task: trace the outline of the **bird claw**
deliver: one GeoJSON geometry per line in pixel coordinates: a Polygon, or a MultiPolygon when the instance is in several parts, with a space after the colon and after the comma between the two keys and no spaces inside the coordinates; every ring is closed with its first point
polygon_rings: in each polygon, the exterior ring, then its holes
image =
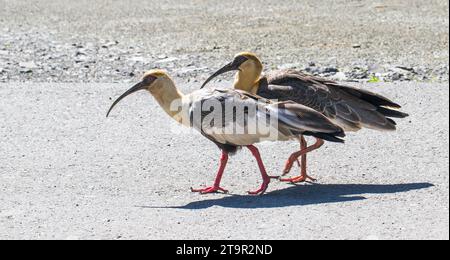
{"type": "Polygon", "coordinates": [[[263,195],[266,191],[267,190],[270,183],[271,179],[275,179],[279,180],[281,178],[278,176],[268,176],[268,179],[264,180],[263,184],[261,186],[258,190],[254,191],[248,191],[248,194],[251,195],[263,195]]]}
{"type": "Polygon", "coordinates": [[[229,191],[220,187],[216,187],[212,186],[214,187],[209,187],[201,189],[195,189],[191,188],[191,192],[194,192],[202,194],[207,194],[223,192],[223,193],[227,194],[229,191]]]}
{"type": "Polygon", "coordinates": [[[275,180],[279,180],[280,178],[280,176],[267,176],[267,180],[266,178],[260,188],[256,191],[248,191],[247,193],[250,195],[264,195],[262,194],[266,193],[267,188],[269,188],[270,180],[275,179],[275,180]]]}
{"type": "Polygon", "coordinates": [[[295,178],[280,179],[281,182],[289,182],[294,184],[296,183],[300,183],[305,182],[309,180],[313,182],[315,182],[318,180],[307,175],[301,175],[303,176],[293,177],[295,178]]]}
{"type": "Polygon", "coordinates": [[[264,183],[257,191],[248,191],[248,194],[251,195],[263,195],[266,191],[268,187],[268,183],[264,183]]]}

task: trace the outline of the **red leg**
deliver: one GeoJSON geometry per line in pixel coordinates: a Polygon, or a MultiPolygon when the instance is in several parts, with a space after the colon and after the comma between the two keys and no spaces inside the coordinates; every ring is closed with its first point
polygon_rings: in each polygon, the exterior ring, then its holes
{"type": "MultiPolygon", "coordinates": [[[[304,172],[306,175],[306,172],[307,154],[305,154],[301,156],[301,170],[302,176],[304,172]]],[[[300,141],[301,146],[301,150],[303,150],[307,148],[307,142],[304,136],[301,136],[300,141]]]]}
{"type": "Polygon", "coordinates": [[[306,141],[303,136],[302,136],[300,140],[301,146],[301,150],[298,152],[292,154],[288,160],[285,167],[284,174],[282,175],[285,175],[290,172],[294,162],[297,161],[300,156],[302,157],[301,160],[302,160],[301,165],[301,175],[297,177],[293,178],[285,179],[281,179],[281,181],[288,182],[298,183],[299,182],[303,182],[309,179],[313,181],[315,181],[315,179],[307,175],[307,171],[306,166],[307,161],[306,154],[319,148],[324,144],[324,141],[320,139],[316,138],[316,143],[308,148],[306,141]]]}
{"type": "Polygon", "coordinates": [[[220,187],[221,180],[223,176],[223,174],[229,158],[228,153],[224,151],[222,151],[222,155],[220,161],[220,166],[214,183],[212,187],[202,188],[204,189],[195,189],[191,188],[192,193],[193,192],[198,192],[202,194],[215,193],[221,191],[225,193],[228,193],[228,191],[220,187]]]}
{"type": "MultiPolygon", "coordinates": [[[[314,182],[318,180],[314,178],[313,178],[307,174],[307,155],[305,154],[302,158],[302,162],[301,175],[299,180],[297,180],[297,181],[301,182],[309,180],[308,179],[314,182]],[[304,163],[303,161],[304,159],[304,163]],[[303,181],[302,179],[303,177],[303,181]]],[[[306,149],[307,147],[306,139],[303,136],[304,144],[303,142],[304,148],[302,149],[306,149]]],[[[322,144],[316,149],[320,148],[323,144],[322,142],[322,144]]],[[[294,180],[293,181],[295,184],[296,182],[296,180],[294,180]]]]}
{"type": "MultiPolygon", "coordinates": [[[[307,154],[304,154],[302,157],[301,176],[296,180],[291,181],[295,183],[299,182],[303,182],[309,180],[313,181],[313,182],[317,181],[317,179],[310,177],[307,173],[307,154]]],[[[301,148],[302,150],[307,148],[307,142],[303,135],[301,138],[301,148]]]]}
{"type": "Polygon", "coordinates": [[[277,179],[280,177],[276,176],[269,176],[266,171],[265,167],[260,155],[259,151],[255,146],[251,145],[246,147],[251,151],[253,155],[256,159],[262,176],[263,182],[261,186],[258,190],[247,192],[251,195],[260,195],[264,194],[267,189],[271,179],[277,179]]]}

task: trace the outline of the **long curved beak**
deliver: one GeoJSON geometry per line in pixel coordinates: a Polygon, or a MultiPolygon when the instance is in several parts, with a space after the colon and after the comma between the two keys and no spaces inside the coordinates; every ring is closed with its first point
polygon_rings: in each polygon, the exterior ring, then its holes
{"type": "Polygon", "coordinates": [[[234,62],[231,62],[220,69],[212,75],[205,81],[201,87],[201,89],[205,87],[211,80],[220,75],[231,71],[240,71],[240,68],[239,68],[241,64],[238,64],[234,62]]]}
{"type": "Polygon", "coordinates": [[[114,102],[108,111],[106,117],[108,117],[111,111],[115,106],[118,103],[124,98],[129,95],[138,91],[141,90],[145,89],[147,87],[142,83],[144,82],[140,82],[138,83],[124,93],[115,101],[114,102]]]}

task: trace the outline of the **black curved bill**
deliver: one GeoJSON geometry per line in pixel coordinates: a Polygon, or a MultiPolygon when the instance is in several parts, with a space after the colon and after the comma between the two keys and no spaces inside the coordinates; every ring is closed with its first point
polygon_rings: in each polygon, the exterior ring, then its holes
{"type": "Polygon", "coordinates": [[[243,56],[239,56],[234,59],[234,61],[226,65],[217,71],[206,80],[201,87],[201,89],[205,87],[208,83],[216,77],[222,74],[232,71],[240,71],[240,67],[246,60],[247,62],[247,58],[243,56]]]}
{"type": "Polygon", "coordinates": [[[108,111],[106,117],[108,117],[111,111],[115,106],[118,103],[124,98],[129,95],[138,91],[141,90],[145,89],[147,87],[142,83],[144,82],[140,82],[138,83],[124,93],[115,101],[114,102],[108,111]]]}

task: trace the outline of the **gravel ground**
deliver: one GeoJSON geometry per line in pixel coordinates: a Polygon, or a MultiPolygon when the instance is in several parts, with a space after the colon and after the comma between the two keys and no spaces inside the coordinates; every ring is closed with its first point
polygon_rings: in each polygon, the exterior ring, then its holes
{"type": "Polygon", "coordinates": [[[198,81],[228,60],[237,52],[250,50],[259,53],[269,68],[300,68],[315,74],[346,81],[403,81],[448,82],[449,46],[449,2],[445,0],[380,0],[376,1],[360,0],[345,0],[327,1],[321,0],[287,1],[265,0],[240,1],[200,0],[191,1],[179,0],[141,1],[81,0],[77,1],[65,0],[54,1],[44,0],[0,0],[0,82],[126,82],[152,67],[163,67],[173,74],[183,78],[184,82],[198,81]]]}
{"type": "MultiPolygon", "coordinates": [[[[382,93],[400,102],[411,115],[408,119],[399,121],[399,131],[387,134],[371,131],[349,134],[346,145],[330,144],[310,156],[310,174],[319,178],[319,183],[296,186],[274,182],[265,197],[246,196],[244,191],[258,187],[259,175],[254,162],[248,152],[242,152],[232,158],[222,184],[233,193],[229,195],[216,194],[203,196],[189,192],[189,187],[210,184],[217,167],[218,149],[211,143],[197,134],[175,131],[182,128],[173,125],[146,93],[136,94],[120,105],[109,119],[105,119],[105,113],[112,100],[128,88],[127,84],[41,84],[21,83],[0,84],[0,94],[3,98],[0,107],[2,149],[0,155],[0,239],[209,239],[449,239],[449,92],[447,84],[403,83],[393,84],[366,84],[366,88],[382,93]]],[[[259,146],[271,174],[279,173],[288,153],[299,147],[294,143],[266,143],[259,146]]],[[[186,85],[184,91],[199,87],[186,85]]]]}

